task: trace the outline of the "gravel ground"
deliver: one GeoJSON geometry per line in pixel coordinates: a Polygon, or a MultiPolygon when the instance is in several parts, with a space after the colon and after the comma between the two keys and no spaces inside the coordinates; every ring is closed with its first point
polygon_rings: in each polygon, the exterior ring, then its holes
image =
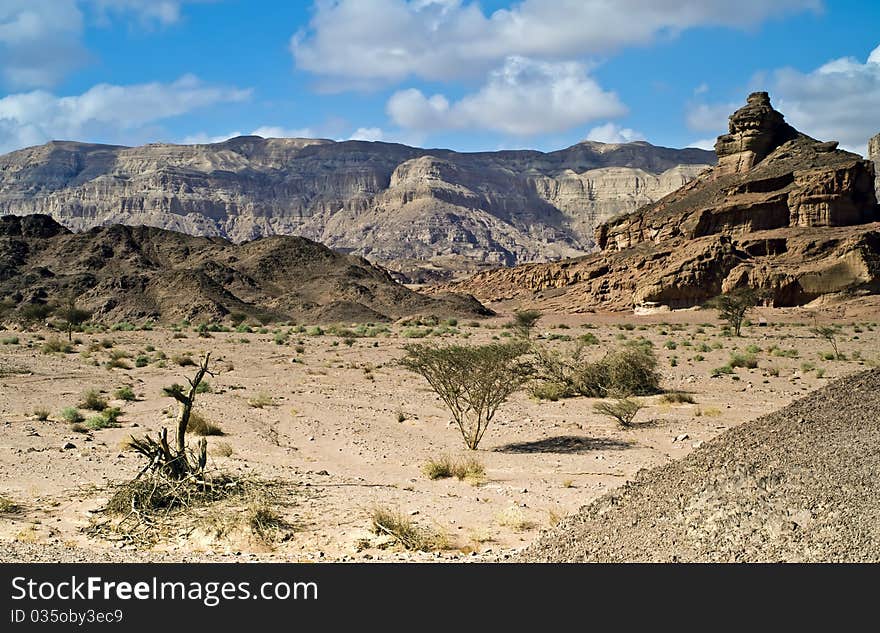
{"type": "Polygon", "coordinates": [[[880,562],[880,370],[875,369],[840,379],[782,409],[725,432],[681,460],[638,473],[635,480],[580,509],[514,558],[524,562],[726,562],[880,562]]]}

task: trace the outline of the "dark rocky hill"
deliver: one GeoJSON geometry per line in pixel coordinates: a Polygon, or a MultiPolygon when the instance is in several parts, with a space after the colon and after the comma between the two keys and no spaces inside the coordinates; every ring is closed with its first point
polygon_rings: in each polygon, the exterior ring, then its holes
{"type": "Polygon", "coordinates": [[[60,302],[73,296],[81,306],[93,311],[95,319],[106,322],[152,319],[165,322],[221,320],[235,314],[266,321],[292,321],[317,323],[390,320],[413,314],[433,314],[439,317],[488,314],[474,298],[462,296],[427,297],[398,284],[389,273],[356,256],[341,254],[302,237],[275,236],[236,245],[219,237],[197,237],[156,228],[115,225],[73,233],[45,215],[0,217],[0,299],[20,306],[36,302],[60,302]]]}

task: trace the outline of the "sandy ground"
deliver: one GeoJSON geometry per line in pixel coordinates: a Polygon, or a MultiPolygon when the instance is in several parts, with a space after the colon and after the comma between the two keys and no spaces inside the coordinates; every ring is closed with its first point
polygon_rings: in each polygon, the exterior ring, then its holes
{"type": "Polygon", "coordinates": [[[724,336],[713,311],[687,311],[646,316],[604,315],[546,316],[536,328],[548,346],[573,345],[561,338],[592,332],[601,342],[588,350],[593,359],[626,339],[644,336],[654,343],[666,389],[692,392],[696,404],[663,404],[659,396],[646,398],[634,429],[624,430],[594,412],[592,398],[539,402],[523,391],[502,407],[476,454],[466,450],[446,411],[423,379],[396,366],[406,343],[437,340],[472,344],[505,339],[504,316],[474,325],[462,323],[441,337],[409,338],[413,328],[397,325],[375,337],[357,338],[350,347],[342,337],[293,333],[284,345],[275,343],[275,327],[264,333],[217,333],[202,339],[190,327],[177,339],[171,328],[80,334],[73,353],[42,353],[43,339],[57,335],[48,331],[0,332],[0,341],[16,336],[19,342],[0,344],[0,494],[23,507],[20,513],[0,514],[0,537],[19,558],[36,559],[42,545],[49,551],[82,546],[99,560],[101,550],[130,551],[132,559],[197,557],[215,561],[241,556],[265,560],[425,560],[497,557],[526,546],[563,517],[645,468],[678,459],[721,431],[785,405],[794,398],[880,360],[880,329],[874,309],[855,314],[823,313],[820,318],[842,324],[839,345],[847,360],[822,360],[832,346],[810,333],[810,315],[802,309],[761,309],[739,339],[724,336]],[[183,536],[163,540],[150,552],[135,551],[135,545],[92,537],[83,531],[107,499],[108,485],[134,477],[144,462],[122,444],[127,437],[171,426],[175,405],[160,389],[194,372],[171,359],[188,352],[195,358],[210,350],[216,376],[209,379],[213,392],[200,395],[197,407],[227,435],[209,438],[212,468],[290,481],[290,494],[278,508],[292,527],[286,537],[267,544],[259,539],[183,536]],[[450,546],[441,552],[408,552],[371,533],[369,511],[377,505],[394,508],[417,523],[446,533],[450,546]],[[86,389],[97,389],[123,411],[120,427],[76,434],[60,417],[60,409],[77,404],[86,389]],[[430,480],[420,470],[427,460],[446,455],[456,458],[476,456],[486,469],[486,480],[478,485],[454,479],[430,480]],[[759,346],[757,369],[736,369],[733,375],[711,377],[712,369],[726,364],[733,349],[743,352],[750,346],[759,346]],[[128,353],[130,369],[104,367],[114,349],[128,353]],[[138,397],[134,402],[113,401],[113,391],[128,384],[138,397]],[[272,403],[259,409],[248,403],[262,392],[272,403]],[[221,442],[232,448],[230,456],[215,455],[221,442]],[[35,409],[49,410],[49,420],[37,420],[35,409]],[[146,366],[134,367],[138,354],[149,358],[146,366]],[[790,355],[768,352],[774,345],[790,355]]]}

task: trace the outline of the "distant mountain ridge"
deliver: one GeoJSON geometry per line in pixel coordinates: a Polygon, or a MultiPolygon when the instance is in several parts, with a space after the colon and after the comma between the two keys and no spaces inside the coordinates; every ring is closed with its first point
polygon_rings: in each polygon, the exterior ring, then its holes
{"type": "Polygon", "coordinates": [[[197,235],[226,237],[237,243],[268,235],[299,235],[419,277],[532,261],[550,261],[586,253],[594,248],[594,228],[609,218],[636,210],[689,182],[715,160],[714,153],[698,149],[675,150],[639,142],[623,144],[584,142],[552,153],[524,150],[466,153],[377,142],[245,137],[204,145],[153,144],[133,147],[57,141],[0,156],[0,214],[47,214],[74,231],[116,223],[148,225],[197,235]]]}

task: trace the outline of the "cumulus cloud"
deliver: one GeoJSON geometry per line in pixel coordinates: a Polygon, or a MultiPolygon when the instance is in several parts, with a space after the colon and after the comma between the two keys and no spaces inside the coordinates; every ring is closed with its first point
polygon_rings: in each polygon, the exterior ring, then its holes
{"type": "MultiPolygon", "coordinates": [[[[880,109],[880,45],[869,54],[864,62],[852,57],[848,57],[832,60],[809,72],[804,72],[790,68],[783,68],[755,78],[752,82],[755,88],[769,91],[775,108],[784,114],[788,122],[801,131],[820,140],[839,140],[842,147],[861,153],[865,152],[867,140],[880,131],[877,113],[880,109]]],[[[727,132],[727,118],[736,109],[745,103],[707,104],[691,104],[686,115],[687,125],[691,130],[719,134],[727,132]]],[[[708,139],[699,142],[708,143],[708,139]]]]}
{"type": "Polygon", "coordinates": [[[626,45],[646,43],[661,35],[672,35],[689,28],[707,25],[745,27],[786,12],[821,8],[821,0],[742,0],[733,3],[728,0],[619,0],[525,0],[486,15],[477,3],[457,0],[320,0],[308,28],[294,34],[289,45],[298,68],[333,79],[346,80],[345,87],[360,82],[397,82],[412,76],[436,81],[479,75],[511,56],[559,59],[609,52],[626,45]]]}
{"type": "Polygon", "coordinates": [[[51,86],[68,72],[87,60],[87,53],[80,41],[83,28],[83,16],[75,0],[3,0],[0,4],[0,76],[5,84],[18,88],[51,86]]]}
{"type": "Polygon", "coordinates": [[[613,143],[617,144],[645,140],[645,136],[641,133],[630,128],[624,128],[614,123],[610,122],[603,125],[592,128],[587,135],[586,139],[590,141],[595,141],[605,143],[613,143]]]}
{"type": "Polygon", "coordinates": [[[347,140],[373,141],[381,141],[385,140],[385,135],[383,129],[376,127],[361,127],[356,130],[347,140]]]}
{"type": "Polygon", "coordinates": [[[56,139],[101,139],[116,138],[153,123],[221,102],[238,102],[250,98],[250,90],[209,85],[192,75],[186,75],[171,83],[149,83],[123,86],[106,84],[97,84],[81,95],[60,97],[43,90],[12,94],[0,99],[0,151],[7,151],[56,139]]]}
{"type": "Polygon", "coordinates": [[[491,72],[486,83],[477,92],[469,94],[454,102],[439,94],[428,97],[418,90],[410,89],[397,92],[389,99],[386,109],[393,122],[403,128],[424,131],[473,128],[490,130],[517,135],[530,135],[563,131],[592,120],[619,116],[627,112],[615,93],[603,90],[595,80],[588,75],[586,65],[574,62],[542,62],[520,57],[510,57],[500,69],[491,72]]]}
{"type": "Polygon", "coordinates": [[[82,42],[84,25],[93,19],[107,23],[111,17],[134,16],[141,24],[166,26],[178,22],[181,17],[181,6],[188,2],[208,2],[213,0],[1,0],[0,5],[0,77],[3,83],[16,89],[40,87],[46,88],[56,84],[68,73],[84,64],[91,57],[82,42]]]}
{"type": "Polygon", "coordinates": [[[880,45],[868,55],[866,62],[850,57],[832,60],[811,72],[805,73],[789,68],[776,70],[770,77],[771,96],[777,108],[785,114],[787,120],[797,128],[814,137],[823,140],[838,140],[844,147],[864,154],[868,138],[880,132],[880,120],[877,115],[880,110],[880,45]]]}
{"type": "Polygon", "coordinates": [[[286,128],[279,126],[261,126],[247,133],[236,130],[225,134],[213,135],[203,132],[196,133],[185,136],[180,142],[184,144],[209,144],[222,142],[240,136],[260,136],[264,138],[315,138],[316,136],[311,128],[286,128]]]}

